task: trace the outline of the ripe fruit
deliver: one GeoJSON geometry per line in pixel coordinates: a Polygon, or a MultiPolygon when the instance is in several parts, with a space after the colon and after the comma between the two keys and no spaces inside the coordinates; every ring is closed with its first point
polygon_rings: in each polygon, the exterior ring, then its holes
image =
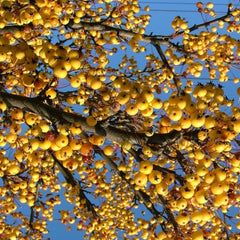
{"type": "Polygon", "coordinates": [[[79,139],[75,139],[71,140],[71,141],[69,145],[70,146],[72,150],[80,150],[80,149],[82,145],[82,141],[79,139]]]}
{"type": "Polygon", "coordinates": [[[105,155],[110,156],[112,155],[114,150],[112,146],[108,145],[106,146],[105,146],[103,150],[105,155]]]}
{"type": "Polygon", "coordinates": [[[31,126],[35,124],[36,122],[37,124],[37,119],[38,119],[37,115],[27,112],[28,113],[25,113],[24,117],[27,124],[31,126]]]}
{"type": "Polygon", "coordinates": [[[227,193],[223,192],[223,193],[216,196],[215,197],[213,201],[214,206],[219,207],[223,205],[227,205],[229,201],[229,199],[227,193]]]}
{"type": "Polygon", "coordinates": [[[202,219],[201,212],[200,212],[197,210],[196,210],[192,212],[191,215],[191,219],[193,223],[197,223],[201,222],[202,219]]]}
{"type": "Polygon", "coordinates": [[[236,225],[237,229],[240,229],[240,222],[237,222],[236,225]]]}
{"type": "Polygon", "coordinates": [[[157,170],[153,170],[149,175],[148,177],[149,181],[153,184],[159,184],[162,180],[162,173],[157,170]]]}
{"type": "Polygon", "coordinates": [[[170,185],[174,183],[175,178],[174,174],[170,173],[168,173],[164,178],[164,182],[168,185],[170,185]]]}
{"type": "Polygon", "coordinates": [[[210,129],[214,127],[215,127],[216,123],[216,121],[214,117],[213,116],[209,116],[209,115],[205,117],[205,121],[204,126],[206,129],[210,129]]]}
{"type": "Polygon", "coordinates": [[[148,103],[152,101],[154,99],[154,95],[152,91],[150,90],[152,89],[147,89],[143,90],[142,94],[143,98],[147,100],[148,103]]]}
{"type": "Polygon", "coordinates": [[[212,192],[214,195],[218,195],[222,194],[224,190],[224,186],[221,182],[217,181],[215,181],[211,184],[210,188],[212,192]]]}
{"type": "Polygon", "coordinates": [[[147,100],[143,98],[139,98],[138,100],[137,98],[136,104],[137,108],[142,111],[148,108],[148,104],[149,105],[147,101],[145,101],[147,100]]]}
{"type": "Polygon", "coordinates": [[[94,90],[97,90],[101,88],[102,87],[102,83],[99,79],[95,78],[91,81],[90,87],[94,90]]]}
{"type": "Polygon", "coordinates": [[[192,233],[191,238],[193,240],[204,240],[204,236],[202,230],[198,230],[198,231],[192,233]]]}
{"type": "Polygon", "coordinates": [[[203,126],[205,122],[205,117],[202,115],[198,113],[195,113],[191,114],[191,118],[190,116],[191,122],[193,127],[199,128],[203,126]]]}
{"type": "Polygon", "coordinates": [[[39,146],[42,150],[46,150],[50,148],[52,143],[50,140],[46,139],[42,142],[39,142],[39,146]]]}
{"type": "Polygon", "coordinates": [[[182,198],[178,200],[177,201],[177,207],[181,210],[185,209],[187,206],[187,200],[183,198],[182,198]]]}
{"type": "Polygon", "coordinates": [[[139,165],[139,171],[145,174],[146,175],[148,175],[152,172],[153,168],[153,164],[149,161],[141,161],[139,165]]]}
{"type": "Polygon", "coordinates": [[[56,65],[58,66],[54,67],[53,72],[55,77],[60,78],[65,78],[67,76],[67,72],[64,66],[60,65],[56,65]]]}
{"type": "Polygon", "coordinates": [[[68,170],[73,171],[78,167],[78,162],[77,160],[73,158],[69,158],[69,159],[63,161],[63,166],[68,169],[68,170]]]}
{"type": "Polygon", "coordinates": [[[151,103],[151,106],[156,109],[158,109],[162,108],[163,103],[162,103],[161,99],[157,98],[154,98],[151,103]]]}
{"type": "Polygon", "coordinates": [[[64,135],[60,135],[55,139],[54,143],[60,148],[64,148],[63,147],[67,146],[69,141],[68,142],[68,137],[64,135]]]}
{"type": "Polygon", "coordinates": [[[146,186],[147,184],[147,176],[144,174],[140,172],[138,173],[134,176],[134,181],[136,185],[141,186],[146,186]]]}
{"type": "Polygon", "coordinates": [[[92,154],[93,150],[93,145],[90,143],[84,143],[83,145],[82,143],[81,150],[81,154],[85,156],[88,156],[92,154]]]}
{"type": "Polygon", "coordinates": [[[155,185],[156,187],[156,192],[161,195],[164,196],[166,196],[168,193],[168,185],[164,182],[163,181],[160,183],[155,185]]]}
{"type": "Polygon", "coordinates": [[[188,183],[182,187],[181,188],[181,193],[183,197],[183,198],[188,199],[192,198],[194,194],[194,188],[188,183]]]}
{"type": "Polygon", "coordinates": [[[105,138],[101,136],[97,135],[93,135],[89,137],[89,142],[90,142],[95,145],[100,146],[102,146],[104,144],[105,140],[105,138]]]}
{"type": "Polygon", "coordinates": [[[16,164],[12,164],[14,165],[10,165],[7,169],[7,174],[10,175],[15,175],[19,173],[20,171],[20,167],[16,164]]]}
{"type": "Polygon", "coordinates": [[[130,100],[130,96],[129,93],[125,92],[120,92],[118,96],[117,97],[118,102],[122,105],[124,105],[130,100]]]}
{"type": "Polygon", "coordinates": [[[195,193],[195,197],[196,201],[200,204],[205,204],[207,201],[207,196],[208,198],[207,192],[203,189],[201,190],[200,190],[195,193]]]}
{"type": "Polygon", "coordinates": [[[5,103],[5,101],[4,103],[1,99],[0,102],[0,113],[5,111],[7,109],[7,105],[5,103]]]}
{"type": "Polygon", "coordinates": [[[86,119],[87,124],[90,126],[95,126],[97,124],[97,120],[92,116],[88,116],[86,119]]]}
{"type": "Polygon", "coordinates": [[[216,177],[217,180],[220,181],[224,181],[226,179],[227,175],[225,170],[221,168],[216,168],[218,169],[214,169],[214,173],[216,177]]]}
{"type": "MultiPolygon", "coordinates": [[[[14,109],[11,113],[11,117],[16,120],[21,120],[23,117],[23,111],[20,109],[14,109]]],[[[4,105],[3,103],[2,105],[4,105]]]]}
{"type": "Polygon", "coordinates": [[[183,116],[182,116],[178,122],[180,125],[182,129],[187,129],[191,127],[191,121],[189,117],[183,116]]]}
{"type": "Polygon", "coordinates": [[[180,225],[186,225],[189,221],[189,215],[188,214],[184,212],[180,212],[177,217],[176,220],[176,222],[180,225]]]}
{"type": "Polygon", "coordinates": [[[151,148],[145,145],[143,148],[143,154],[149,157],[153,156],[152,155],[152,153],[151,148]]]}
{"type": "Polygon", "coordinates": [[[237,93],[239,96],[240,98],[240,87],[237,88],[237,93]]]}
{"type": "Polygon", "coordinates": [[[17,134],[13,133],[8,133],[6,136],[6,141],[11,144],[11,143],[15,143],[17,139],[17,134]]]}
{"type": "Polygon", "coordinates": [[[121,146],[123,149],[127,151],[131,149],[132,145],[129,141],[124,141],[121,146]]]}
{"type": "Polygon", "coordinates": [[[175,121],[181,120],[179,119],[182,117],[182,113],[181,109],[180,109],[177,107],[172,107],[168,109],[168,115],[170,119],[170,120],[175,121]]]}
{"type": "Polygon", "coordinates": [[[104,164],[103,161],[99,160],[98,160],[96,161],[95,162],[95,166],[98,170],[99,169],[103,168],[104,164]]]}
{"type": "Polygon", "coordinates": [[[135,104],[129,103],[126,107],[126,111],[129,115],[133,116],[137,114],[138,110],[137,106],[135,104]]]}

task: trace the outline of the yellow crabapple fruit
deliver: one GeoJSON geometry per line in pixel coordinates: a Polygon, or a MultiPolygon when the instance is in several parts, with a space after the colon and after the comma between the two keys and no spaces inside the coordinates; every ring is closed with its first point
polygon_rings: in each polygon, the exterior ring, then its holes
{"type": "Polygon", "coordinates": [[[153,170],[148,176],[149,181],[153,184],[159,184],[162,180],[162,174],[161,172],[157,170],[153,170]]]}
{"type": "Polygon", "coordinates": [[[114,150],[112,146],[108,145],[104,147],[103,151],[105,155],[110,156],[113,154],[114,150]]]}
{"type": "Polygon", "coordinates": [[[138,173],[134,176],[134,181],[136,185],[141,186],[146,186],[147,182],[147,176],[144,174],[140,172],[138,173]]]}
{"type": "Polygon", "coordinates": [[[145,174],[146,175],[148,175],[152,172],[153,168],[153,164],[149,161],[141,161],[139,165],[139,171],[145,174]]]}

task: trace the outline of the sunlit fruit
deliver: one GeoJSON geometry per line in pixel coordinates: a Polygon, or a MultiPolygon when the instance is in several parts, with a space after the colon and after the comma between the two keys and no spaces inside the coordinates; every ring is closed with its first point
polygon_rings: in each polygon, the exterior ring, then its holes
{"type": "Polygon", "coordinates": [[[140,172],[138,173],[134,176],[134,181],[136,185],[141,186],[146,186],[147,182],[147,176],[144,174],[140,172]]]}
{"type": "Polygon", "coordinates": [[[130,97],[129,93],[125,92],[120,92],[118,96],[117,97],[118,102],[122,105],[124,105],[129,101],[130,97]]]}
{"type": "Polygon", "coordinates": [[[82,143],[81,150],[81,154],[87,156],[91,155],[93,151],[93,145],[90,143],[84,143],[83,145],[82,143]]]}
{"type": "Polygon", "coordinates": [[[149,181],[153,184],[159,184],[162,180],[162,174],[161,172],[157,170],[153,170],[148,176],[149,181]]]}
{"type": "Polygon", "coordinates": [[[17,164],[14,164],[10,165],[7,169],[7,174],[10,175],[16,175],[20,172],[20,168],[17,164]]]}
{"type": "Polygon", "coordinates": [[[95,162],[95,166],[98,170],[99,169],[103,168],[104,164],[103,161],[99,160],[98,160],[96,161],[95,162]]]}
{"type": "Polygon", "coordinates": [[[18,135],[17,137],[17,134],[13,133],[8,133],[6,136],[6,141],[9,143],[15,143],[17,139],[18,135]]]}
{"type": "Polygon", "coordinates": [[[194,188],[189,184],[187,184],[182,187],[181,188],[181,193],[183,197],[183,198],[188,199],[192,198],[194,194],[194,188]]]}
{"type": "Polygon", "coordinates": [[[143,97],[144,98],[148,101],[146,102],[150,102],[154,99],[154,95],[152,91],[150,90],[152,89],[145,89],[145,91],[144,89],[142,93],[143,97]]]}
{"type": "Polygon", "coordinates": [[[224,181],[225,180],[227,176],[226,171],[222,168],[216,168],[218,169],[214,169],[214,173],[216,177],[217,180],[220,181],[224,181]]]}
{"type": "Polygon", "coordinates": [[[187,129],[191,127],[191,121],[189,117],[183,116],[178,120],[180,121],[178,121],[182,129],[187,129]]]}
{"type": "Polygon", "coordinates": [[[189,222],[189,218],[190,219],[188,214],[184,212],[180,212],[177,217],[176,220],[176,222],[180,225],[185,225],[189,222]]]}
{"type": "Polygon", "coordinates": [[[104,147],[103,151],[105,155],[110,156],[113,154],[114,150],[112,146],[108,145],[104,147]]]}
{"type": "Polygon", "coordinates": [[[23,117],[23,111],[20,109],[14,109],[11,113],[12,118],[16,120],[21,120],[23,117]]]}
{"type": "Polygon", "coordinates": [[[78,161],[76,159],[72,158],[68,158],[68,159],[63,161],[63,166],[68,169],[68,170],[73,171],[78,167],[78,161]]]}
{"type": "Polygon", "coordinates": [[[137,98],[136,105],[139,110],[143,110],[147,109],[148,105],[149,105],[146,99],[142,98],[139,98],[138,100],[137,98]]]}
{"type": "Polygon", "coordinates": [[[178,200],[177,201],[177,207],[181,210],[185,209],[187,206],[187,200],[183,198],[182,198],[178,200]]]}
{"type": "Polygon", "coordinates": [[[129,115],[133,116],[137,114],[138,110],[137,106],[135,104],[129,103],[126,107],[126,111],[129,115]]]}
{"type": "Polygon", "coordinates": [[[168,109],[169,113],[168,111],[168,115],[170,119],[170,120],[175,121],[176,121],[180,120],[182,116],[182,112],[181,109],[180,109],[176,107],[170,107],[172,108],[168,109]]]}
{"type": "Polygon", "coordinates": [[[161,195],[164,196],[166,196],[168,193],[168,185],[163,181],[161,181],[161,182],[155,185],[156,189],[156,192],[161,195]]]}
{"type": "Polygon", "coordinates": [[[59,135],[55,140],[55,144],[59,147],[61,148],[67,146],[69,141],[68,142],[68,137],[64,135],[59,135]]]}
{"type": "Polygon", "coordinates": [[[214,181],[211,185],[211,187],[210,187],[213,194],[218,195],[222,194],[224,190],[224,186],[223,183],[222,183],[218,181],[214,181]]]}
{"type": "Polygon", "coordinates": [[[88,116],[86,119],[87,124],[90,126],[95,126],[97,124],[97,120],[92,116],[88,116]]]}
{"type": "Polygon", "coordinates": [[[191,219],[193,223],[197,223],[201,222],[202,219],[201,212],[197,210],[196,210],[192,212],[191,215],[191,219]]]}
{"type": "Polygon", "coordinates": [[[54,76],[56,76],[58,78],[65,78],[67,76],[67,72],[64,66],[60,65],[57,65],[53,70],[54,76]]]}
{"type": "Polygon", "coordinates": [[[199,128],[203,126],[205,122],[205,117],[203,115],[196,113],[190,115],[192,116],[190,117],[192,125],[193,125],[193,127],[199,128]]]}
{"type": "Polygon", "coordinates": [[[154,98],[151,102],[152,107],[156,109],[160,109],[161,108],[163,104],[161,100],[162,99],[156,98],[154,98]]]}
{"type": "Polygon", "coordinates": [[[149,161],[141,161],[139,165],[139,171],[145,174],[146,175],[148,175],[152,172],[153,168],[153,164],[149,161]]]}
{"type": "Polygon", "coordinates": [[[101,136],[97,135],[93,135],[89,137],[89,142],[90,142],[95,145],[100,146],[102,146],[104,144],[105,140],[105,138],[101,136]]]}
{"type": "Polygon", "coordinates": [[[7,106],[5,102],[1,100],[0,101],[0,112],[4,112],[7,108],[7,106]]]}
{"type": "Polygon", "coordinates": [[[131,149],[132,145],[129,141],[124,141],[121,146],[124,150],[128,150],[127,151],[131,149]]]}
{"type": "Polygon", "coordinates": [[[209,115],[205,117],[205,121],[204,125],[206,129],[208,129],[212,128],[216,125],[216,121],[214,117],[213,116],[209,116],[209,115]]]}
{"type": "Polygon", "coordinates": [[[196,201],[200,204],[205,204],[208,200],[207,192],[203,189],[198,191],[197,191],[194,196],[195,196],[196,201]]]}
{"type": "Polygon", "coordinates": [[[229,199],[227,193],[223,192],[223,193],[216,196],[215,197],[213,201],[214,206],[218,207],[223,205],[227,205],[229,201],[229,199]]]}

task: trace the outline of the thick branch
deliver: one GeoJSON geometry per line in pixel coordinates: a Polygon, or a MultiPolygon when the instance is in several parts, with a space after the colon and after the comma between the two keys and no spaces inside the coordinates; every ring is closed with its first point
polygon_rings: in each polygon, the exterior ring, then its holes
{"type": "Polygon", "coordinates": [[[12,25],[8,25],[6,26],[2,29],[0,29],[0,35],[1,35],[5,32],[9,32],[14,33],[16,31],[23,31],[24,30],[24,26],[12,25]]]}
{"type": "Polygon", "coordinates": [[[75,113],[71,113],[65,112],[61,109],[52,107],[44,103],[40,102],[39,98],[30,98],[7,93],[8,92],[0,92],[0,99],[4,101],[9,107],[15,107],[19,108],[23,110],[29,111],[49,120],[54,123],[60,125],[64,124],[69,125],[73,123],[80,123],[82,130],[86,132],[90,132],[96,134],[101,135],[105,137],[111,141],[116,142],[121,145],[125,141],[129,141],[132,145],[153,144],[164,146],[173,142],[180,138],[181,133],[177,131],[173,131],[167,134],[155,134],[149,138],[145,134],[139,133],[135,133],[122,130],[111,126],[103,127],[99,124],[95,126],[89,126],[86,121],[85,117],[75,113]]]}

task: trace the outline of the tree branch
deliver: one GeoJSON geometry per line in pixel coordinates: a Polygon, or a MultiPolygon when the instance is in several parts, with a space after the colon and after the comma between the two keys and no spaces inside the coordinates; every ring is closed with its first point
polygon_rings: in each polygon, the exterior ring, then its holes
{"type": "Polygon", "coordinates": [[[155,144],[161,146],[165,146],[174,142],[181,137],[181,132],[176,131],[174,130],[169,133],[165,134],[154,134],[153,136],[149,137],[142,133],[135,133],[122,130],[111,126],[103,127],[99,124],[95,126],[89,126],[86,121],[85,117],[78,114],[73,113],[65,112],[61,109],[56,108],[48,105],[44,103],[40,102],[39,98],[30,98],[7,93],[2,91],[0,94],[0,99],[6,103],[8,107],[14,107],[19,108],[23,110],[29,111],[49,120],[54,123],[60,125],[67,124],[65,125],[70,125],[73,123],[80,123],[82,130],[86,132],[90,132],[95,134],[100,135],[105,137],[111,141],[116,142],[121,145],[125,141],[129,141],[133,145],[151,144],[155,144]]]}
{"type": "MultiPolygon", "coordinates": [[[[73,176],[72,175],[69,171],[69,170],[64,167],[63,166],[59,160],[53,155],[55,154],[51,154],[60,171],[63,175],[66,181],[74,187],[77,183],[73,176]]],[[[84,192],[80,186],[79,191],[80,191],[79,195],[80,199],[85,199],[85,206],[89,213],[91,213],[93,217],[97,216],[97,214],[92,204],[86,196],[84,192]]]]}

